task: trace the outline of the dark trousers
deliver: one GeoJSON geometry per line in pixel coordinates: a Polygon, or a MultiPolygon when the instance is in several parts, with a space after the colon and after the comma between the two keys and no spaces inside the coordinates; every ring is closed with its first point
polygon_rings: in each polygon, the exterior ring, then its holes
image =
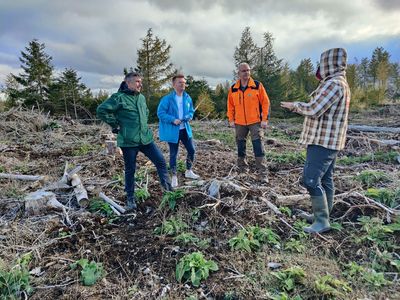
{"type": "Polygon", "coordinates": [[[179,132],[179,136],[178,143],[168,143],[170,152],[169,163],[170,163],[170,167],[172,174],[176,174],[176,167],[177,157],[179,149],[179,143],[181,140],[183,144],[187,151],[186,165],[186,169],[189,170],[193,167],[192,166],[194,159],[195,153],[195,149],[194,144],[192,138],[189,138],[186,129],[181,129],[179,132]]]}
{"type": "Polygon", "coordinates": [[[264,151],[261,140],[262,134],[260,123],[257,123],[249,125],[241,125],[235,124],[236,141],[237,145],[238,157],[246,157],[246,140],[249,132],[250,132],[253,148],[254,153],[255,157],[264,157],[264,151]]]}
{"type": "Polygon", "coordinates": [[[329,197],[334,195],[334,185],[333,176],[336,159],[338,151],[329,149],[318,145],[309,145],[307,148],[306,160],[303,172],[303,184],[307,189],[311,196],[321,196],[325,195],[329,197]]]}
{"type": "Polygon", "coordinates": [[[154,142],[146,145],[141,145],[137,147],[121,147],[123,153],[125,168],[125,190],[127,194],[127,197],[134,197],[135,181],[136,159],[139,151],[149,158],[152,163],[156,166],[161,185],[166,190],[171,190],[170,180],[168,175],[167,166],[164,158],[161,152],[155,144],[154,142]]]}

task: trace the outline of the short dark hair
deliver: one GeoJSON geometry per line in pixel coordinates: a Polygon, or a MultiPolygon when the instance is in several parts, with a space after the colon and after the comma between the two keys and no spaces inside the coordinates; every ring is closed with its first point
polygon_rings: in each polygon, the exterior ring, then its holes
{"type": "Polygon", "coordinates": [[[174,83],[176,79],[180,78],[184,78],[186,77],[182,74],[177,74],[172,77],[172,82],[174,83]]]}
{"type": "Polygon", "coordinates": [[[141,77],[141,75],[139,73],[135,72],[129,72],[131,73],[127,73],[125,76],[125,81],[130,81],[135,77],[141,77]]]}

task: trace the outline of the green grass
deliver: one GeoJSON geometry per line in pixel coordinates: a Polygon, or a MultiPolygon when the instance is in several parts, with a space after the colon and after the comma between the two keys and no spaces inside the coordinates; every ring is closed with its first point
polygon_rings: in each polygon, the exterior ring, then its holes
{"type": "Polygon", "coordinates": [[[265,155],[267,161],[270,162],[280,164],[302,164],[305,162],[306,156],[306,152],[305,150],[303,151],[289,151],[281,152],[271,151],[267,151],[265,155]]]}

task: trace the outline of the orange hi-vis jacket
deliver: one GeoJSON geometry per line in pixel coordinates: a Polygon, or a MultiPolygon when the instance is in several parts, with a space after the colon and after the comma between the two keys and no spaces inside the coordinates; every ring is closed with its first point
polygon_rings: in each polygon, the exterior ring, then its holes
{"type": "Polygon", "coordinates": [[[251,78],[250,77],[246,90],[242,91],[240,88],[240,79],[233,85],[231,87],[228,94],[227,107],[227,116],[230,122],[234,121],[235,124],[242,125],[249,125],[261,122],[262,121],[268,121],[270,104],[268,96],[264,87],[261,82],[256,81],[251,78]]]}

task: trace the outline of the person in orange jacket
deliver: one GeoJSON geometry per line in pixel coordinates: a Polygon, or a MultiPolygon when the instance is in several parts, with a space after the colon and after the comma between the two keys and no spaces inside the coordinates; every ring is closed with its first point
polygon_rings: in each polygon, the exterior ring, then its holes
{"type": "Polygon", "coordinates": [[[237,159],[237,166],[240,172],[244,172],[248,165],[246,161],[246,141],[248,133],[250,132],[257,170],[262,173],[266,173],[266,167],[264,163],[264,151],[261,139],[263,134],[263,130],[267,128],[268,122],[270,103],[267,93],[262,83],[252,79],[250,75],[251,71],[248,63],[241,63],[238,68],[238,75],[239,79],[231,87],[228,94],[227,105],[227,116],[229,120],[229,125],[235,128],[238,158],[237,159]]]}

